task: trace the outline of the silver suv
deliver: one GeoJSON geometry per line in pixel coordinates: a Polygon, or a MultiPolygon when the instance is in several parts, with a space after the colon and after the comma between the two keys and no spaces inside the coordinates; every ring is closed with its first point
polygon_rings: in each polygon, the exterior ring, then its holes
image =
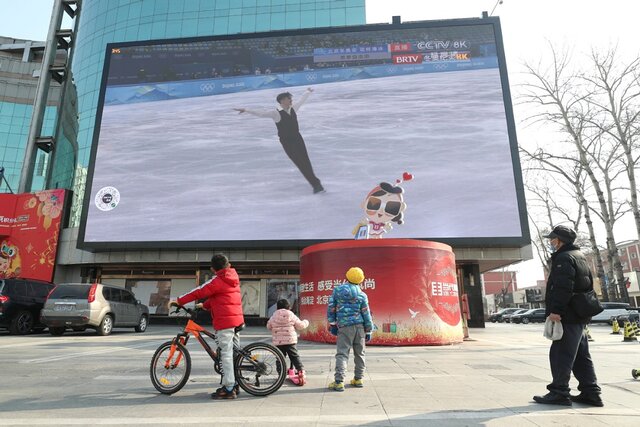
{"type": "Polygon", "coordinates": [[[144,305],[127,289],[103,284],[82,284],[64,283],[56,286],[49,296],[41,312],[41,322],[48,327],[51,335],[58,336],[63,334],[68,327],[76,331],[82,331],[88,328],[95,328],[98,335],[109,335],[114,327],[134,327],[136,332],[144,332],[147,328],[149,316],[149,308],[144,305]]]}

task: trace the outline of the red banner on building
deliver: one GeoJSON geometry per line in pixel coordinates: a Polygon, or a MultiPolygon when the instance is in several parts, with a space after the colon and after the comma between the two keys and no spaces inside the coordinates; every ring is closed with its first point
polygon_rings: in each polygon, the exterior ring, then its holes
{"type": "Polygon", "coordinates": [[[34,193],[16,194],[0,194],[0,278],[18,277],[51,281],[53,277],[58,241],[63,214],[66,191],[62,189],[54,189],[34,193]]]}

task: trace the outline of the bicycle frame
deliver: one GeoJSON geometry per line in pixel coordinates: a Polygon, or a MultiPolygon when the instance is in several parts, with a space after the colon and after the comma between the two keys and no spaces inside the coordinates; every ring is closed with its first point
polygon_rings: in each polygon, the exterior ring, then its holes
{"type": "MultiPolygon", "coordinates": [[[[190,336],[192,334],[205,350],[214,362],[218,356],[216,351],[209,345],[203,337],[203,334],[215,340],[216,338],[215,334],[207,330],[192,320],[189,319],[182,332],[177,334],[176,339],[175,337],[168,357],[165,363],[165,368],[169,369],[171,366],[170,362],[173,358],[176,348],[175,344],[177,340],[181,344],[186,346],[190,336]]],[[[178,358],[175,360],[174,365],[177,366],[182,358],[182,354],[179,354],[178,358]]]]}
{"type": "MultiPolygon", "coordinates": [[[[189,318],[182,332],[177,334],[176,338],[174,338],[170,352],[165,363],[165,368],[169,369],[173,365],[170,362],[173,358],[176,348],[175,344],[176,340],[185,347],[191,334],[192,334],[205,350],[215,364],[219,354],[209,345],[202,335],[212,338],[215,342],[217,336],[189,318]]],[[[239,347],[234,341],[234,354],[238,353],[249,358],[254,365],[255,360],[246,353],[243,348],[239,347]]],[[[180,354],[175,360],[173,366],[178,366],[183,354],[180,354]]]]}

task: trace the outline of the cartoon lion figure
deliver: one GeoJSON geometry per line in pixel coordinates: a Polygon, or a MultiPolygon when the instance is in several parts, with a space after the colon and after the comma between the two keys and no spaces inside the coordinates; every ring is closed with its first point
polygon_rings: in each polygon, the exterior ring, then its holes
{"type": "Polygon", "coordinates": [[[21,271],[21,259],[19,255],[18,247],[13,245],[8,241],[4,240],[0,247],[0,278],[9,278],[18,277],[21,271]]]}

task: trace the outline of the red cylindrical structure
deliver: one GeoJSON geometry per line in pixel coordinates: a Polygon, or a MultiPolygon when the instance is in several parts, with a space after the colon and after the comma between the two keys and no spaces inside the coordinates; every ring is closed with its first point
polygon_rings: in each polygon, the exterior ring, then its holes
{"type": "Polygon", "coordinates": [[[454,255],[450,246],[434,242],[405,239],[371,239],[330,242],[314,245],[303,249],[301,257],[300,317],[309,320],[310,326],[301,332],[301,339],[319,342],[335,342],[335,338],[327,330],[327,309],[328,301],[334,287],[344,282],[346,270],[355,266],[362,268],[365,274],[365,280],[360,286],[368,296],[375,327],[371,344],[378,345],[442,345],[462,342],[463,334],[454,255]]]}

